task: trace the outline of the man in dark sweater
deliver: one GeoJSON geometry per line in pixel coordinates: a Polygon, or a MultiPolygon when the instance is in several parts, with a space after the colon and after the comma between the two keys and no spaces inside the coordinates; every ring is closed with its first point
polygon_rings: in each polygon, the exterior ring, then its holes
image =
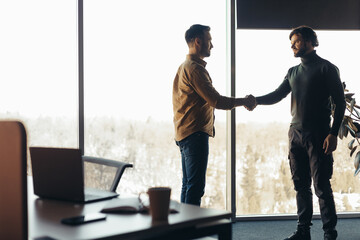
{"type": "Polygon", "coordinates": [[[332,240],[337,238],[337,232],[335,228],[337,223],[337,218],[332,188],[330,182],[333,170],[333,161],[332,152],[336,150],[338,130],[343,119],[346,105],[344,96],[344,92],[337,67],[328,61],[319,57],[314,49],[318,44],[317,35],[309,26],[299,26],[290,33],[291,46],[295,57],[301,57],[301,64],[290,68],[284,80],[276,90],[266,95],[255,98],[258,105],[270,105],[278,102],[291,93],[291,109],[292,119],[289,131],[289,162],[296,195],[298,219],[297,231],[284,240],[311,240],[310,229],[313,211],[311,184],[312,179],[316,195],[319,199],[320,210],[323,226],[325,240],[332,240]],[[331,125],[331,99],[335,106],[334,117],[331,125]]]}

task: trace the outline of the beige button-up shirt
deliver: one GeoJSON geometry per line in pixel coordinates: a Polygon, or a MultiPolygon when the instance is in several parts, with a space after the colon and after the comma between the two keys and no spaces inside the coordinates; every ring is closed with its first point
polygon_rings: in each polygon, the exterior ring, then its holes
{"type": "Polygon", "coordinates": [[[180,141],[195,132],[202,131],[213,137],[214,135],[214,108],[225,109],[232,109],[234,106],[234,98],[225,97],[220,95],[213,86],[211,78],[208,72],[205,68],[206,62],[194,55],[187,55],[185,62],[180,66],[173,82],[173,104],[175,135],[175,140],[180,141]]]}

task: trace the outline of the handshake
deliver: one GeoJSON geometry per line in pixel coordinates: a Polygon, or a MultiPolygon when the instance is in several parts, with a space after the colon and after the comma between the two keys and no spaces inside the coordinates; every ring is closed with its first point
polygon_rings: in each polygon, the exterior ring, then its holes
{"type": "Polygon", "coordinates": [[[257,105],[256,98],[252,95],[251,94],[246,96],[244,97],[246,98],[241,98],[243,102],[243,104],[242,104],[247,110],[252,111],[257,105]]]}

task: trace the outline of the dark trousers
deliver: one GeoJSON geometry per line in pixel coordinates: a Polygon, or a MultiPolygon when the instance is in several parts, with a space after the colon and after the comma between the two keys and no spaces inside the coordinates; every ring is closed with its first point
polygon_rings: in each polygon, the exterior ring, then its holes
{"type": "Polygon", "coordinates": [[[176,142],[180,149],[182,161],[182,170],[183,174],[182,183],[181,198],[181,202],[200,206],[201,198],[204,195],[206,172],[208,160],[209,148],[209,135],[203,132],[197,132],[192,134],[186,138],[180,141],[176,142]]]}
{"type": "Polygon", "coordinates": [[[318,132],[312,132],[297,130],[290,126],[289,133],[289,162],[295,189],[298,213],[298,228],[310,228],[313,212],[311,184],[312,179],[316,196],[319,198],[319,202],[321,217],[323,224],[323,228],[325,232],[333,232],[337,223],[337,218],[333,194],[330,181],[333,171],[333,159],[332,155],[324,155],[323,144],[324,140],[328,134],[328,131],[318,132]]]}

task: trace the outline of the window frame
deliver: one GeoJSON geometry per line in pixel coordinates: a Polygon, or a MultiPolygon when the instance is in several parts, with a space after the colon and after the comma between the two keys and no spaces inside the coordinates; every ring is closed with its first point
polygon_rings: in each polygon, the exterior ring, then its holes
{"type": "MultiPolygon", "coordinates": [[[[260,215],[236,216],[236,164],[236,117],[236,110],[234,109],[227,112],[226,121],[227,135],[226,139],[227,139],[226,147],[227,151],[226,156],[227,165],[226,174],[226,209],[232,212],[232,221],[267,220],[276,220],[297,219],[296,214],[260,215]]],[[[84,87],[84,43],[83,20],[84,9],[83,8],[83,0],[77,0],[78,8],[78,80],[79,92],[78,101],[78,106],[79,110],[78,114],[79,120],[78,124],[79,126],[78,139],[80,149],[83,155],[85,151],[84,146],[84,87]]],[[[228,96],[235,97],[236,82],[235,78],[236,74],[236,64],[235,53],[236,43],[235,39],[236,23],[236,0],[226,0],[227,10],[227,18],[226,22],[227,28],[227,71],[229,75],[227,78],[228,88],[228,96]]],[[[338,218],[353,218],[360,217],[360,212],[355,212],[353,213],[338,213],[338,218]]],[[[314,219],[320,219],[320,214],[314,215],[314,219]]]]}

